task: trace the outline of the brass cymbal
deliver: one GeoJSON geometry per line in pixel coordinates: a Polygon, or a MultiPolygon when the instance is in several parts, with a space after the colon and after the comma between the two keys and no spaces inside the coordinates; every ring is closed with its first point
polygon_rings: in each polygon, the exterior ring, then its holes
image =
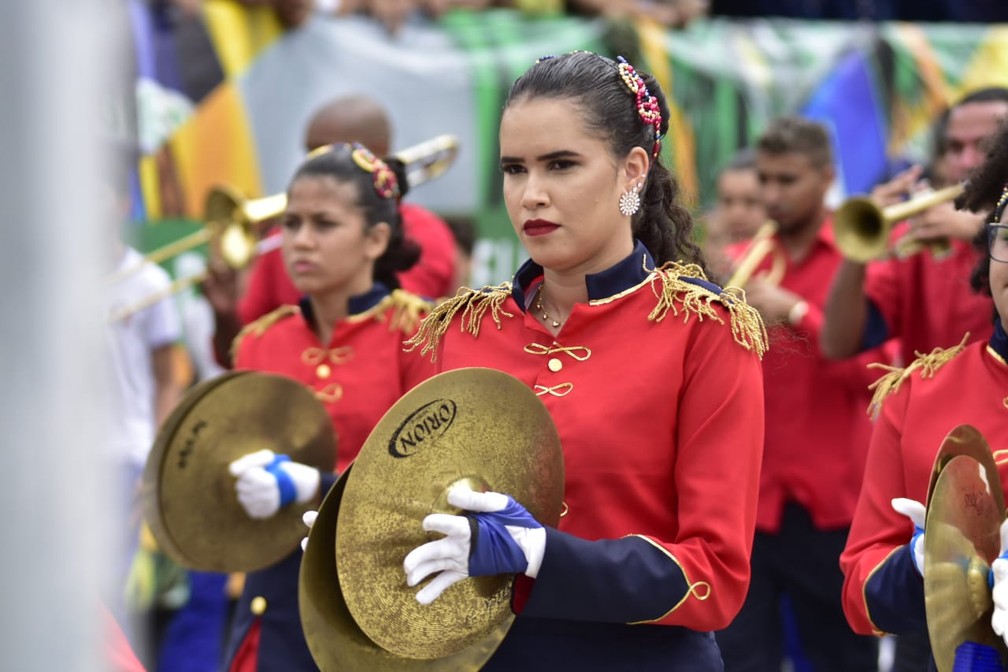
{"type": "Polygon", "coordinates": [[[988,580],[990,564],[1000,552],[1000,525],[1004,515],[993,494],[1001,488],[1000,480],[990,481],[981,463],[966,455],[959,455],[948,460],[939,474],[928,506],[924,538],[924,584],[926,615],[933,653],[939,672],[952,672],[956,648],[964,642],[969,641],[992,647],[999,651],[1003,661],[1007,652],[1002,639],[991,628],[992,601],[988,580]]]}
{"type": "Polygon", "coordinates": [[[171,439],[180,423],[192,407],[206,394],[219,385],[232,378],[248,373],[244,371],[227,371],[217,377],[197,383],[186,392],[159,428],[154,443],[146,461],[141,480],[141,500],[144,519],[162,551],[176,562],[187,566],[191,563],[172,538],[164,524],[154,485],[160,480],[165,447],[163,444],[171,439]]]}
{"type": "Polygon", "coordinates": [[[143,486],[145,515],[161,548],[178,563],[194,569],[225,572],[255,571],[278,561],[296,548],[303,535],[302,512],[315,507],[315,503],[291,504],[267,520],[250,519],[235,498],[234,479],[227,470],[231,460],[264,447],[325,471],[332,471],[336,454],[335,438],[328,412],[306,387],[287,377],[256,372],[237,372],[192,389],[159,432],[145,469],[143,486]]]}
{"type": "Polygon", "coordinates": [[[457,652],[443,658],[424,660],[399,657],[380,647],[363,633],[348,610],[340,585],[335,558],[338,515],[348,474],[353,469],[352,464],[335,484],[323,501],[309,535],[309,542],[302,559],[298,584],[300,616],[305,637],[310,651],[321,672],[372,672],[380,669],[384,672],[466,672],[479,670],[499,646],[511,624],[513,616],[506,618],[484,638],[457,652]]]}
{"type": "Polygon", "coordinates": [[[444,372],[419,385],[399,400],[374,428],[355,461],[339,510],[336,561],[340,585],[348,608],[356,624],[374,643],[399,657],[419,659],[443,658],[459,652],[488,637],[510,617],[511,575],[465,579],[451,587],[429,606],[420,605],[414,597],[418,589],[407,587],[402,564],[407,553],[437,536],[425,534],[420,523],[431,512],[459,513],[446,502],[447,489],[456,482],[467,481],[473,489],[495,491],[511,495],[545,525],[556,526],[561,513],[564,477],[563,460],[557,431],[547,410],[527,385],[509,375],[491,369],[473,368],[444,372]]]}
{"type": "MultiPolygon", "coordinates": [[[[929,484],[926,502],[930,501],[938,477],[941,471],[952,458],[962,455],[968,456],[980,463],[984,467],[989,483],[1000,482],[1000,475],[987,441],[981,433],[973,426],[964,424],[954,428],[948,433],[940,446],[935,458],[929,484]]],[[[994,488],[991,493],[1000,512],[1005,510],[1004,495],[1001,488],[994,488]]]]}

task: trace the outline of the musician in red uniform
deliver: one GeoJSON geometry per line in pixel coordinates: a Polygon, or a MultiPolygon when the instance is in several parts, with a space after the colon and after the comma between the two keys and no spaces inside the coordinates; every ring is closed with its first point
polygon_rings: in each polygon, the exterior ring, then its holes
{"type": "MultiPolygon", "coordinates": [[[[748,302],[759,310],[769,330],[770,349],[763,361],[765,436],[752,564],[752,579],[745,605],[731,626],[717,635],[727,672],[777,672],[783,663],[782,598],[794,613],[800,648],[817,672],[875,672],[877,668],[877,641],[854,634],[846,623],[840,601],[843,577],[836,563],[845,544],[862,480],[871,425],[864,413],[870,394],[867,387],[873,378],[865,364],[888,355],[876,350],[855,358],[831,363],[819,354],[817,344],[829,282],[842,260],[835,244],[825,197],[835,175],[829,134],[820,123],[794,116],[775,119],[756,142],[756,167],[767,215],[777,226],[771,250],[745,285],[748,302]],[[776,284],[762,275],[775,267],[783,270],[776,284]]],[[[737,259],[750,248],[743,244],[728,250],[737,259]]]]}
{"type": "MultiPolygon", "coordinates": [[[[304,298],[296,305],[284,306],[247,326],[236,340],[236,368],[283,374],[308,386],[329,411],[337,438],[336,473],[341,472],[353,460],[374,425],[402,394],[433,372],[429,363],[403,352],[403,340],[411,333],[430,304],[397,288],[397,273],[416,261],[417,248],[404,238],[397,207],[403,179],[361,145],[334,145],[310,156],[296,172],[288,192],[289,204],[282,218],[283,258],[288,272],[304,298]]],[[[300,548],[274,566],[248,575],[237,608],[227,654],[229,672],[317,670],[302,634],[297,603],[297,588],[300,548]]],[[[321,474],[315,469],[264,450],[246,455],[231,464],[238,500],[252,518],[268,518],[289,502],[317,500],[335,480],[335,474],[321,474]]]]}
{"type": "MultiPolygon", "coordinates": [[[[866,265],[852,260],[844,260],[831,286],[820,344],[825,355],[832,358],[843,358],[878,345],[890,338],[900,338],[903,364],[909,363],[920,353],[927,353],[936,347],[947,348],[958,344],[966,332],[970,333],[970,342],[985,342],[992,332],[989,298],[974,294],[969,288],[969,274],[979,258],[970,241],[981,229],[981,219],[972,213],[956,211],[950,202],[930,208],[910,221],[910,238],[923,241],[948,239],[948,251],[936,254],[928,249],[904,259],[894,257],[869,264],[874,275],[866,278],[866,265]]],[[[987,88],[968,95],[951,108],[948,119],[945,156],[949,180],[961,183],[981,162],[986,141],[994,134],[1000,121],[1008,116],[1008,88],[987,88]]],[[[915,168],[895,178],[891,182],[876,189],[875,196],[883,205],[902,198],[920,174],[915,168]]]]}
{"type": "Polygon", "coordinates": [[[436,515],[425,518],[424,528],[448,535],[411,551],[403,563],[409,586],[435,576],[416,593],[420,603],[430,603],[454,582],[470,575],[518,574],[512,606],[519,615],[485,670],[558,669],[721,670],[721,658],[711,631],[727,626],[741,605],[747,588],[763,428],[763,402],[759,360],[767,336],[760,320],[738,291],[725,291],[705,279],[688,212],[677,201],[678,185],[659,159],[660,139],[667,129],[668,108],[655,78],[637,74],[629,64],[582,51],[540,60],[510,88],[499,132],[505,203],[517,235],[531,256],[508,284],[464,293],[440,305],[422,324],[411,344],[442,371],[473,366],[496,368],[519,378],[538,394],[558,428],[565,460],[565,513],[557,528],[545,528],[507,494],[451,489],[448,501],[470,512],[467,517],[436,515]]]}
{"type": "MultiPolygon", "coordinates": [[[[248,275],[244,290],[235,310],[229,297],[219,297],[223,289],[217,284],[233,273],[214,268],[204,290],[214,307],[216,326],[214,341],[217,358],[223,365],[230,362],[228,348],[240,328],[283,305],[296,305],[302,295],[286,269],[281,253],[277,250],[266,253],[256,259],[248,275]]],[[[434,299],[454,293],[458,252],[452,230],[441,218],[419,205],[400,201],[400,216],[406,237],[419,247],[420,257],[413,266],[396,274],[401,288],[419,296],[434,299]]],[[[390,149],[392,131],[386,111],[374,100],[365,96],[353,95],[335,99],[324,105],[311,116],[305,134],[305,145],[308,152],[322,146],[359,141],[379,156],[387,156],[390,149]]]]}
{"type": "Polygon", "coordinates": [[[994,212],[987,226],[987,253],[973,274],[973,286],[992,298],[996,310],[993,335],[983,342],[965,343],[916,358],[907,368],[892,370],[878,381],[872,409],[877,416],[869,451],[864,484],[841,565],[845,578],[843,599],[846,616],[854,629],[864,633],[927,634],[923,580],[923,549],[924,521],[924,505],[936,453],[946,435],[959,424],[972,424],[986,437],[1001,473],[1002,485],[1008,484],[1005,451],[1008,447],[1008,317],[1008,187],[1008,132],[1000,132],[984,165],[969,182],[962,201],[972,211],[994,212]]]}

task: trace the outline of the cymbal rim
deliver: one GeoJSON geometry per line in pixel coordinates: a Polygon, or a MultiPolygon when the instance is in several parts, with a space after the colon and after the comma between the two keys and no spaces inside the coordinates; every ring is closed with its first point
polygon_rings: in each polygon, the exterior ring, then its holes
{"type": "Polygon", "coordinates": [[[205,396],[230,379],[248,373],[244,371],[228,371],[212,379],[203,381],[190,388],[159,428],[145,464],[141,482],[141,500],[144,519],[158,544],[159,549],[175,562],[188,568],[194,561],[186,555],[169,531],[164,521],[161,508],[161,492],[160,485],[166,452],[179,426],[191,409],[205,396]]]}

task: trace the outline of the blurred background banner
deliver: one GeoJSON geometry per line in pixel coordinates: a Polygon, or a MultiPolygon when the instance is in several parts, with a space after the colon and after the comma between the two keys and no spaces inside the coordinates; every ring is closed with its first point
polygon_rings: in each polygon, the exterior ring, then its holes
{"type": "MultiPolygon", "coordinates": [[[[694,22],[687,30],[670,31],[655,24],[572,17],[533,18],[514,10],[455,11],[436,21],[410,21],[393,37],[370,18],[317,16],[298,29],[283,31],[269,9],[245,7],[226,0],[207,0],[198,18],[182,18],[159,3],[131,0],[136,60],[137,126],[141,152],[137,174],[135,219],[148,225],[166,220],[198,222],[209,187],[226,182],[252,197],[281,192],[302,155],[303,130],[310,114],[322,103],[340,95],[361,92],[377,97],[388,108],[395,131],[393,150],[445,133],[458,135],[462,147],[457,161],[447,174],[412,193],[410,199],[445,216],[472,218],[479,231],[472,284],[505,280],[520,257],[501,202],[496,129],[508,85],[538,57],[580,49],[624,55],[641,69],[652,72],[670,95],[671,122],[664,152],[679,176],[689,202],[698,212],[712,203],[715,175],[736,150],[751,143],[772,117],[796,112],[825,122],[833,131],[840,168],[839,194],[863,192],[906,162],[926,160],[933,121],[965,90],[987,85],[1008,85],[1008,25],[887,23],[717,18],[694,22]]],[[[155,238],[179,234],[184,227],[166,227],[155,238]]]]}

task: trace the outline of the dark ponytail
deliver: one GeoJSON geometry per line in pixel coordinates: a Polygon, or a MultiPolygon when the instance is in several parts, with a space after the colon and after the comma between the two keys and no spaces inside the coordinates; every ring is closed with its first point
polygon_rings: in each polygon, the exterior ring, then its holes
{"type": "MultiPolygon", "coordinates": [[[[587,126],[607,140],[613,157],[623,158],[635,147],[642,147],[651,157],[651,166],[641,197],[641,207],[632,219],[632,234],[645,245],[659,265],[669,261],[678,261],[697,264],[706,271],[703,255],[693,238],[693,224],[691,214],[678,202],[680,189],[676,179],[653,153],[657,139],[654,126],[645,123],[638,113],[634,95],[622,80],[615,61],[589,52],[575,52],[540,60],[513,84],[504,107],[521,100],[540,98],[572,99],[576,101],[587,126]]],[[[649,74],[639,73],[652,96],[657,100],[662,119],[658,137],[664,136],[668,129],[669,111],[665,97],[657,81],[649,74]]]]}
{"type": "Polygon", "coordinates": [[[386,164],[395,175],[398,186],[397,194],[380,195],[375,186],[375,173],[367,171],[353,159],[353,151],[363,146],[342,143],[328,146],[328,151],[315,150],[299,168],[292,179],[291,183],[304,176],[329,176],[339,181],[356,184],[359,201],[358,205],[365,214],[368,228],[385,221],[390,227],[389,241],[385,251],[375,262],[372,280],[382,283],[390,289],[398,289],[400,285],[397,274],[412,267],[419,259],[420,249],[416,243],[405,236],[398,202],[408,188],[404,168],[401,162],[387,159],[386,164]]]}

